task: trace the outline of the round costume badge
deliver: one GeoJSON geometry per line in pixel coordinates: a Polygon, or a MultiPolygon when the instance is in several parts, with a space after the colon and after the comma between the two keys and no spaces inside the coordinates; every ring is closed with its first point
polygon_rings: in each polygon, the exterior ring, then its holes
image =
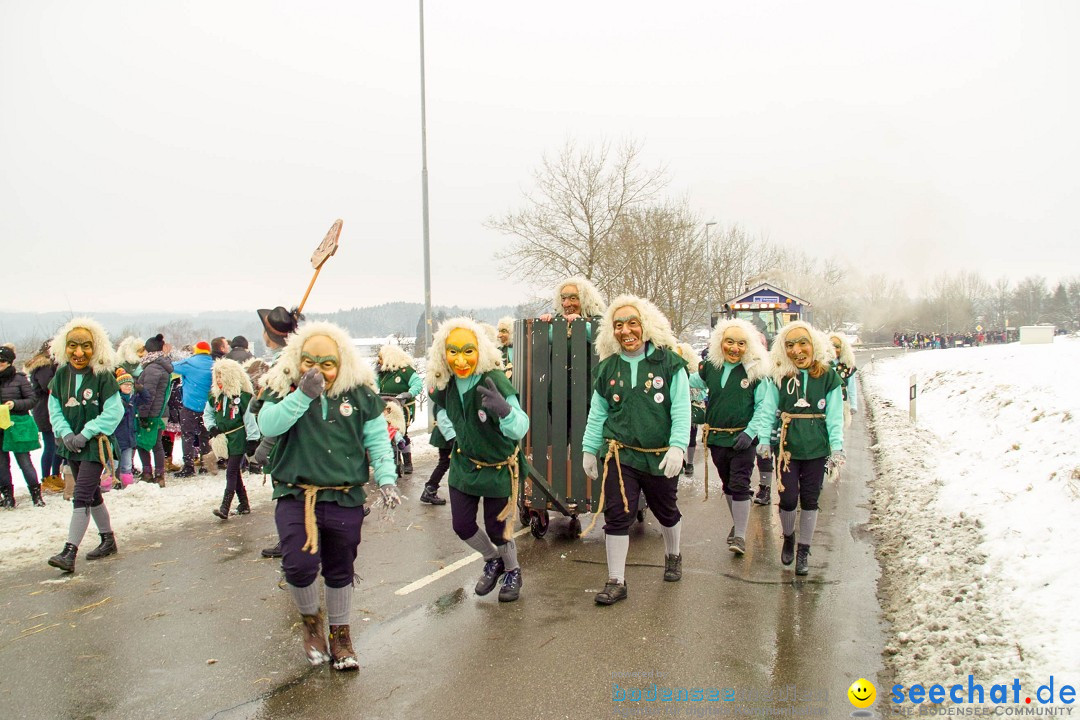
{"type": "Polygon", "coordinates": [[[399,383],[403,381],[402,380],[401,376],[396,376],[394,379],[395,383],[399,383]]]}
{"type": "Polygon", "coordinates": [[[613,400],[616,402],[618,402],[620,400],[620,396],[618,394],[614,394],[613,396],[613,400]]]}
{"type": "Polygon", "coordinates": [[[664,401],[664,397],[663,393],[658,393],[654,395],[654,399],[657,404],[661,403],[664,401]]]}
{"type": "Polygon", "coordinates": [[[616,382],[615,379],[611,379],[610,381],[610,385],[613,386],[615,386],[616,382]]]}
{"type": "Polygon", "coordinates": [[[747,378],[743,378],[740,383],[740,385],[743,389],[747,389],[749,387],[750,383],[748,379],[747,378]]]}
{"type": "Polygon", "coordinates": [[[664,384],[664,379],[661,377],[656,377],[653,381],[653,387],[659,389],[663,388],[664,384]]]}
{"type": "Polygon", "coordinates": [[[477,411],[477,415],[481,423],[486,422],[487,418],[486,412],[482,409],[477,411]]]}
{"type": "Polygon", "coordinates": [[[82,394],[84,399],[88,400],[92,398],[93,394],[93,393],[92,389],[88,388],[86,388],[83,392],[82,394]]]}
{"type": "Polygon", "coordinates": [[[823,398],[819,400],[817,405],[819,409],[824,410],[826,406],[826,400],[823,398]]]}
{"type": "Polygon", "coordinates": [[[347,417],[351,416],[353,412],[353,408],[349,402],[343,402],[339,407],[339,411],[342,416],[347,417]]]}

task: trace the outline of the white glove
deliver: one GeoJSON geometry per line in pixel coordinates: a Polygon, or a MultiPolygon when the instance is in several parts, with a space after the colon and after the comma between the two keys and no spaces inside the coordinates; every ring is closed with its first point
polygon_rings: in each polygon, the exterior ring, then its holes
{"type": "Polygon", "coordinates": [[[685,451],[677,447],[670,447],[664,456],[660,463],[660,469],[667,478],[673,478],[679,475],[682,470],[682,466],[685,455],[685,451]]]}
{"type": "Polygon", "coordinates": [[[590,480],[596,479],[599,475],[598,468],[598,463],[596,455],[588,452],[583,453],[583,468],[586,475],[590,480]]]}
{"type": "Polygon", "coordinates": [[[770,457],[772,453],[772,450],[770,445],[766,443],[762,443],[758,445],[756,452],[758,456],[764,459],[766,459],[770,457]]]}
{"type": "Polygon", "coordinates": [[[826,471],[831,475],[838,473],[841,468],[846,464],[846,456],[843,450],[836,451],[833,451],[826,463],[826,471]]]}
{"type": "Polygon", "coordinates": [[[401,504],[402,499],[394,482],[379,486],[380,495],[375,504],[380,507],[384,507],[388,510],[392,510],[401,504]]]}

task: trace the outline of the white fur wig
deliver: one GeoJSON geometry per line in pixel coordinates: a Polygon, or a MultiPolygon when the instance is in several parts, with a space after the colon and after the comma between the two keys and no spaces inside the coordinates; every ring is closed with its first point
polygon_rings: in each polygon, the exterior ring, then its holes
{"type": "Polygon", "coordinates": [[[651,301],[632,295],[621,295],[614,299],[604,313],[594,346],[601,360],[620,352],[621,346],[614,334],[613,322],[615,311],[625,306],[631,306],[636,309],[641,322],[643,342],[650,342],[656,347],[665,347],[675,350],[678,344],[666,317],[651,301]]]}
{"type": "Polygon", "coordinates": [[[301,325],[297,332],[289,336],[288,341],[277,361],[264,377],[264,386],[280,396],[286,395],[299,380],[301,375],[300,370],[301,354],[304,343],[312,337],[321,335],[329,338],[337,345],[339,362],[337,378],[327,395],[336,397],[358,386],[365,386],[377,393],[375,377],[371,367],[360,359],[346,331],[337,325],[327,322],[310,322],[301,325]]]}
{"type": "Polygon", "coordinates": [[[718,369],[723,368],[724,360],[722,344],[724,334],[729,328],[736,327],[742,330],[747,338],[747,345],[741,363],[746,371],[748,380],[753,382],[769,375],[770,367],[768,351],[762,342],[760,333],[750,322],[740,319],[729,319],[718,322],[709,339],[708,361],[718,369]]]}
{"type": "Polygon", "coordinates": [[[498,331],[507,330],[511,335],[511,340],[512,342],[514,324],[515,320],[512,316],[505,316],[499,319],[496,327],[498,331]]]}
{"type": "Polygon", "coordinates": [[[117,366],[117,358],[107,333],[101,324],[89,317],[79,317],[71,320],[60,328],[54,337],[50,349],[50,353],[59,366],[68,365],[68,360],[65,350],[68,333],[77,328],[83,328],[90,332],[93,338],[94,348],[90,366],[95,374],[112,374],[117,366]]]}
{"type": "Polygon", "coordinates": [[[237,397],[243,392],[254,393],[253,386],[247,373],[239,362],[223,357],[215,361],[212,366],[212,372],[211,393],[214,398],[218,398],[223,394],[229,397],[237,397]]]}
{"type": "Polygon", "coordinates": [[[478,342],[479,357],[475,372],[481,374],[501,367],[501,354],[488,333],[481,324],[467,317],[456,317],[441,323],[434,336],[427,363],[427,386],[440,390],[446,388],[453,374],[445,359],[445,348],[448,335],[455,329],[459,328],[471,331],[476,335],[478,342]]]}
{"type": "Polygon", "coordinates": [[[568,285],[575,285],[578,289],[578,293],[582,317],[600,316],[604,313],[605,304],[602,295],[592,282],[582,276],[578,275],[567,278],[555,286],[553,296],[555,313],[562,313],[562,302],[561,295],[564,287],[568,285]]]}
{"type": "Polygon", "coordinates": [[[405,417],[403,409],[399,403],[391,401],[385,402],[384,413],[388,423],[392,426],[399,432],[404,433],[406,429],[405,417]]]}
{"type": "Polygon", "coordinates": [[[813,360],[827,367],[833,355],[832,347],[827,337],[820,331],[803,321],[795,321],[786,325],[779,331],[774,339],[770,354],[772,361],[772,377],[779,384],[783,379],[796,374],[799,370],[788,357],[784,345],[787,335],[799,328],[806,330],[810,337],[813,345],[813,360]]]}
{"type": "Polygon", "coordinates": [[[497,348],[499,347],[498,336],[498,331],[496,327],[490,324],[481,322],[479,323],[493,343],[494,343],[497,348]]]}
{"type": "Polygon", "coordinates": [[[675,349],[681,358],[686,361],[691,370],[695,370],[700,359],[693,347],[688,343],[683,342],[678,344],[675,349]]]}
{"type": "Polygon", "coordinates": [[[137,351],[144,348],[144,341],[134,336],[127,336],[116,346],[116,353],[120,362],[130,364],[138,364],[141,359],[137,351]]]}
{"type": "Polygon", "coordinates": [[[409,367],[415,368],[415,363],[412,357],[399,346],[390,344],[385,344],[380,347],[379,354],[381,358],[381,362],[379,366],[379,371],[394,372],[409,367]]]}
{"type": "Polygon", "coordinates": [[[835,346],[833,349],[839,362],[849,367],[855,367],[855,363],[852,349],[847,337],[842,333],[838,332],[828,333],[831,347],[831,342],[834,338],[840,340],[841,347],[838,353],[835,353],[835,346]]]}

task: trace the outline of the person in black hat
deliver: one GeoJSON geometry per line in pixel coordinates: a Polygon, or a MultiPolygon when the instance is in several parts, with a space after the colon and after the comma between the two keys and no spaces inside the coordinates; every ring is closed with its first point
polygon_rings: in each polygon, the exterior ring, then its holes
{"type": "MultiPolygon", "coordinates": [[[[295,333],[304,316],[296,309],[288,310],[281,305],[271,309],[261,309],[257,311],[263,326],[263,340],[272,354],[271,366],[276,363],[288,341],[288,337],[295,333]]],[[[254,455],[254,461],[258,467],[265,464],[276,442],[276,438],[264,435],[254,455]]],[[[261,550],[262,558],[282,558],[280,538],[275,545],[261,550]]],[[[258,394],[250,407],[252,414],[257,416],[262,404],[263,388],[256,388],[258,394]]]]}
{"type": "Polygon", "coordinates": [[[249,344],[247,340],[244,336],[235,336],[230,343],[231,351],[225,356],[242,364],[254,357],[249,348],[249,344]]]}

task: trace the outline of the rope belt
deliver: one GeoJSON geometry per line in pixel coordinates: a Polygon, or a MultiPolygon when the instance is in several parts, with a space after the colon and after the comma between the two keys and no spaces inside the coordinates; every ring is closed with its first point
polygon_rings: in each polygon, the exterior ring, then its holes
{"type": "Polygon", "coordinates": [[[781,479],[781,472],[788,470],[791,453],[786,450],[786,438],[789,425],[793,419],[804,419],[825,418],[825,413],[795,413],[781,412],[780,416],[781,420],[781,424],[779,436],[779,446],[778,450],[779,466],[777,476],[779,488],[783,492],[784,486],[781,479]]]}
{"type": "Polygon", "coordinates": [[[659,455],[668,451],[671,447],[651,448],[642,448],[628,445],[614,439],[609,439],[607,452],[604,461],[604,467],[601,479],[601,489],[598,506],[594,511],[593,518],[590,524],[582,533],[582,537],[588,535],[594,528],[600,514],[604,508],[606,478],[608,474],[609,459],[614,458],[619,481],[619,487],[625,513],[629,513],[628,501],[621,469],[620,449],[623,448],[645,453],[653,453],[659,455]]]}
{"type": "MultiPolygon", "coordinates": [[[[707,424],[703,424],[702,429],[701,442],[704,451],[707,451],[707,441],[710,433],[735,433],[745,430],[747,426],[731,428],[715,428],[711,427],[707,424]]],[[[707,501],[709,496],[709,456],[704,457],[705,471],[705,495],[703,502],[707,501]]]]}
{"type": "Polygon", "coordinates": [[[109,437],[103,434],[99,434],[96,438],[98,446],[99,459],[102,465],[108,468],[114,483],[117,482],[115,470],[115,465],[112,447],[109,437]]]}
{"type": "Polygon", "coordinates": [[[514,448],[512,454],[504,460],[493,463],[484,462],[466,456],[469,461],[476,465],[477,469],[486,468],[493,468],[500,469],[508,466],[511,477],[511,494],[506,505],[496,518],[504,523],[504,539],[510,541],[513,536],[512,523],[506,521],[516,509],[518,494],[518,486],[520,474],[519,457],[520,444],[514,448]]]}
{"type": "Polygon", "coordinates": [[[289,487],[298,487],[304,489],[304,520],[306,536],[306,541],[301,550],[313,555],[318,552],[318,534],[315,510],[318,492],[329,490],[347,491],[358,486],[319,486],[303,484],[296,484],[289,487]]]}

